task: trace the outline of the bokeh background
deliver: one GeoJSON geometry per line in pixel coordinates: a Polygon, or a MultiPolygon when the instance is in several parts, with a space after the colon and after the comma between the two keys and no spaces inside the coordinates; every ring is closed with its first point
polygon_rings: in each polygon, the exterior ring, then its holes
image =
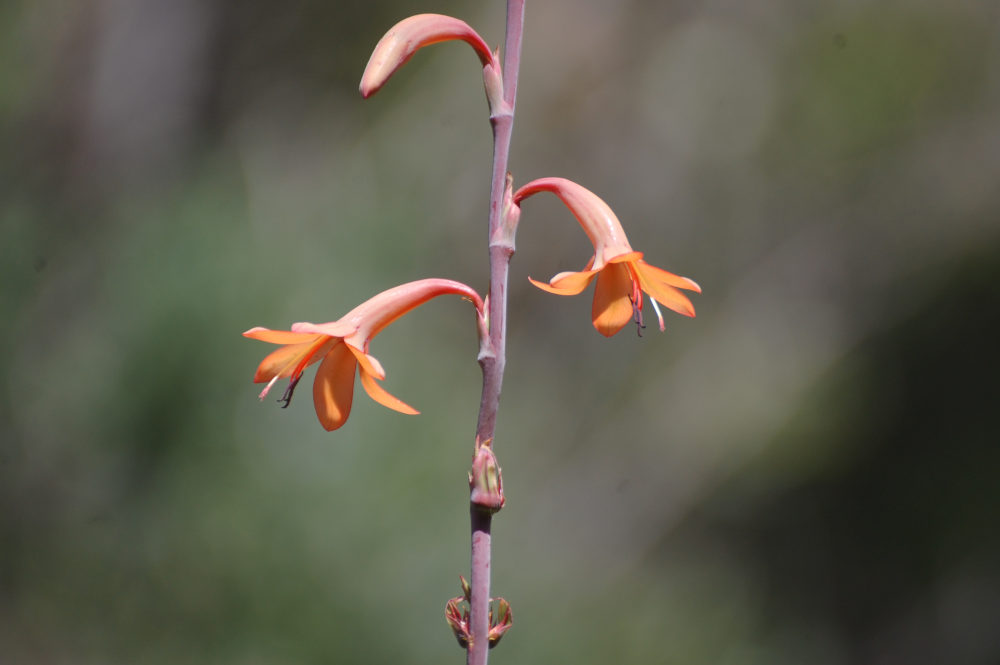
{"type": "MultiPolygon", "coordinates": [[[[508,367],[497,442],[509,504],[495,521],[494,589],[513,603],[516,625],[492,656],[496,663],[989,664],[1000,662],[1000,443],[997,338],[1000,271],[1000,7],[994,0],[759,0],[752,2],[529,0],[512,165],[517,182],[556,174],[575,179],[608,200],[650,262],[700,281],[696,320],[670,315],[666,334],[625,331],[607,341],[589,326],[590,297],[558,298],[532,288],[526,279],[582,267],[590,253],[586,238],[554,196],[526,203],[512,272],[508,367]]],[[[0,663],[225,664],[463,662],[442,614],[469,562],[466,485],[480,381],[472,320],[457,298],[433,301],[385,331],[372,347],[389,372],[385,387],[424,411],[418,418],[394,414],[359,393],[348,425],[331,435],[318,426],[306,387],[287,410],[257,400],[251,372],[269,347],[238,335],[250,326],[333,320],[378,290],[433,275],[486,287],[485,219],[491,142],[477,61],[463,44],[444,44],[419,53],[374,99],[361,101],[356,87],[372,46],[396,20],[425,10],[468,19],[492,45],[503,41],[504,3],[220,0],[8,0],[0,8],[0,341],[0,663]]]]}

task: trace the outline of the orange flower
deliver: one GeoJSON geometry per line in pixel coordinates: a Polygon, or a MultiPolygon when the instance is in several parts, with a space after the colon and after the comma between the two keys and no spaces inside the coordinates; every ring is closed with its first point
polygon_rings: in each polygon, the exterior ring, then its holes
{"type": "Polygon", "coordinates": [[[287,407],[304,370],[315,362],[321,362],[313,386],[314,405],[321,424],[328,431],[342,427],[351,411],[356,367],[359,371],[362,384],[369,396],[384,406],[406,414],[415,414],[419,412],[387,392],[376,381],[385,379],[385,372],[378,360],[368,353],[369,343],[382,329],[410,310],[439,295],[458,294],[472,301],[476,308],[482,330],[484,306],[480,296],[470,287],[455,281],[440,279],[425,279],[401,285],[381,293],[360,305],[339,320],[324,324],[296,323],[287,331],[256,327],[244,332],[243,336],[283,346],[264,358],[254,375],[254,383],[268,383],[259,396],[263,399],[277,380],[287,378],[291,379],[282,399],[287,407]]]}
{"type": "Polygon", "coordinates": [[[701,292],[699,285],[691,279],[679,276],[646,263],[642,253],[632,249],[618,219],[609,206],[592,192],[573,182],[562,178],[542,178],[526,184],[514,193],[513,200],[517,206],[524,199],[538,192],[547,191],[556,194],[572,212],[592,242],[595,252],[582,272],[560,272],[546,284],[529,278],[534,285],[546,291],[560,295],[575,295],[581,293],[596,276],[597,280],[592,309],[593,326],[603,335],[609,337],[617,333],[632,319],[642,331],[643,292],[649,295],[662,331],[666,328],[657,302],[682,315],[693,317],[695,313],[692,303],[679,289],[701,292]]]}

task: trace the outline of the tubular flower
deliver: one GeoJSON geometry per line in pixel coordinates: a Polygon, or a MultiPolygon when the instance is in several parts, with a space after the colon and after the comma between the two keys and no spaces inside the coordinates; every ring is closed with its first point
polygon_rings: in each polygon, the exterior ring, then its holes
{"type": "Polygon", "coordinates": [[[254,382],[267,384],[259,396],[262,400],[279,379],[288,378],[289,384],[282,398],[286,407],[305,369],[316,362],[320,363],[313,385],[313,398],[318,419],[327,431],[335,430],[344,424],[351,410],[356,367],[360,375],[361,383],[370,397],[384,406],[405,414],[417,414],[417,410],[385,391],[377,382],[385,378],[385,372],[378,360],[368,353],[369,343],[382,329],[410,310],[439,295],[456,294],[471,300],[476,308],[481,330],[484,308],[480,296],[470,287],[455,281],[440,279],[426,279],[400,285],[375,296],[336,321],[322,324],[296,323],[287,331],[256,327],[242,333],[246,337],[282,346],[264,358],[256,370],[254,382]]]}
{"type": "Polygon", "coordinates": [[[592,309],[593,326],[603,335],[609,337],[620,331],[630,320],[634,320],[640,331],[643,326],[643,293],[648,294],[658,318],[660,331],[666,328],[657,302],[684,316],[696,316],[691,302],[679,289],[701,292],[699,285],[691,279],[679,276],[646,263],[641,252],[634,251],[630,245],[619,220],[607,204],[592,192],[573,182],[562,178],[542,178],[526,184],[513,194],[515,206],[534,193],[546,191],[556,194],[572,212],[592,242],[595,252],[583,270],[578,272],[562,272],[554,276],[548,284],[529,278],[534,285],[546,291],[560,295],[575,295],[581,293],[593,279],[597,278],[592,309]]]}
{"type": "Polygon", "coordinates": [[[499,76],[499,60],[478,33],[465,22],[455,18],[438,14],[421,14],[406,18],[395,25],[383,36],[376,46],[365,69],[360,85],[362,97],[367,98],[379,90],[393,74],[413,56],[420,48],[443,41],[460,40],[467,42],[476,52],[484,68],[488,68],[490,76],[499,76]]]}

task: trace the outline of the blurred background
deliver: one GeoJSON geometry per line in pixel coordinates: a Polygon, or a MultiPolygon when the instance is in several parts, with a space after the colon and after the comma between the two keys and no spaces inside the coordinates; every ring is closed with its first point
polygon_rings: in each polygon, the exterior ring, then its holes
{"type": "MultiPolygon", "coordinates": [[[[572,178],[608,200],[649,262],[700,281],[696,320],[669,315],[667,332],[602,338],[589,325],[590,295],[562,299],[532,288],[526,279],[582,268],[591,252],[586,237],[553,196],[526,202],[511,277],[508,364],[496,449],[505,473],[507,508],[495,519],[494,590],[514,604],[515,626],[491,658],[497,663],[988,664],[1000,663],[1000,429],[996,421],[1000,258],[1000,6],[992,0],[760,0],[756,2],[529,0],[512,164],[517,184],[550,174],[572,178]]],[[[434,300],[382,333],[371,348],[388,370],[386,388],[424,412],[411,418],[379,407],[359,390],[348,425],[333,434],[321,430],[305,387],[286,411],[258,398],[251,374],[270,346],[239,337],[250,326],[332,320],[385,287],[431,275],[487,285],[485,233],[491,142],[478,62],[463,43],[422,50],[376,97],[362,102],[356,88],[372,46],[393,23],[414,12],[443,12],[468,20],[493,46],[503,42],[504,3],[216,0],[6,0],[0,9],[0,338],[5,353],[0,386],[0,663],[223,664],[463,662],[442,612],[468,568],[467,473],[480,386],[473,322],[458,299],[434,300]]]]}

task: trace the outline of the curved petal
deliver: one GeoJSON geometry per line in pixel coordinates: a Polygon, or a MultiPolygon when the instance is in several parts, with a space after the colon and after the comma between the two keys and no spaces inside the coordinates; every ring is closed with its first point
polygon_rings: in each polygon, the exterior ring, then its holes
{"type": "Polygon", "coordinates": [[[529,277],[529,281],[537,287],[545,291],[559,295],[565,295],[569,296],[576,295],[584,291],[598,271],[585,270],[580,272],[566,272],[560,273],[554,276],[549,284],[537,281],[529,277]]]}
{"type": "Polygon", "coordinates": [[[362,368],[360,372],[361,383],[368,394],[371,398],[382,405],[399,412],[410,415],[415,415],[420,412],[389,393],[377,383],[376,378],[371,374],[362,368]]]}
{"type": "Polygon", "coordinates": [[[241,334],[245,337],[266,342],[285,345],[294,344],[310,341],[310,338],[315,337],[314,333],[297,332],[278,330],[274,330],[261,327],[254,327],[241,334]]]}
{"type": "Polygon", "coordinates": [[[275,378],[285,378],[301,372],[305,368],[321,359],[327,350],[323,348],[336,342],[333,338],[322,336],[313,336],[315,341],[303,343],[286,345],[272,352],[263,359],[256,370],[254,378],[254,383],[261,383],[269,381],[275,378]]]}
{"type": "Polygon", "coordinates": [[[598,276],[595,291],[592,309],[593,325],[598,332],[607,337],[611,337],[622,329],[633,317],[633,303],[629,300],[629,296],[632,291],[632,279],[628,270],[626,264],[614,263],[606,266],[598,276]]]}
{"type": "Polygon", "coordinates": [[[325,357],[317,372],[313,387],[314,404],[319,421],[328,432],[337,429],[345,423],[350,413],[353,399],[354,378],[357,361],[345,344],[337,344],[325,357]]]}
{"type": "Polygon", "coordinates": [[[673,287],[691,290],[701,294],[701,288],[694,280],[681,276],[675,274],[651,265],[641,259],[636,267],[640,273],[646,273],[642,276],[651,281],[658,281],[673,287]]]}
{"type": "Polygon", "coordinates": [[[689,298],[679,291],[671,287],[663,285],[647,285],[643,286],[643,290],[658,302],[679,314],[690,317],[696,317],[695,309],[689,298]]]}
{"type": "Polygon", "coordinates": [[[638,264],[634,266],[643,291],[660,303],[677,313],[691,317],[695,317],[695,309],[690,300],[680,291],[672,286],[654,279],[650,279],[647,271],[650,266],[638,264]]]}
{"type": "Polygon", "coordinates": [[[382,380],[385,378],[385,371],[380,362],[374,357],[356,348],[350,344],[346,344],[351,352],[357,360],[362,370],[376,377],[377,379],[382,380]]]}

